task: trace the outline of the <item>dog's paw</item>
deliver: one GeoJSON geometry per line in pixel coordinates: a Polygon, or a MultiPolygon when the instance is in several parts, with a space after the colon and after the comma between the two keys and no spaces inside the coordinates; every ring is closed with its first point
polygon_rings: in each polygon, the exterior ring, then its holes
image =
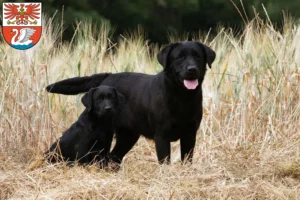
{"type": "Polygon", "coordinates": [[[115,172],[119,171],[120,167],[120,163],[115,162],[111,161],[107,164],[107,165],[105,169],[109,171],[111,171],[115,172]]]}

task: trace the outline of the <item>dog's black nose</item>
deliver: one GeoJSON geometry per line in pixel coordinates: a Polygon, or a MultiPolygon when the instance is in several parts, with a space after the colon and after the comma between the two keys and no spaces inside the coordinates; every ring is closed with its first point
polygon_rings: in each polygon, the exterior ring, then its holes
{"type": "Polygon", "coordinates": [[[112,107],[111,109],[111,106],[108,106],[104,107],[104,110],[107,111],[111,111],[112,107]]]}
{"type": "Polygon", "coordinates": [[[187,69],[188,72],[195,72],[196,70],[196,66],[195,66],[191,65],[193,66],[188,66],[187,69]]]}

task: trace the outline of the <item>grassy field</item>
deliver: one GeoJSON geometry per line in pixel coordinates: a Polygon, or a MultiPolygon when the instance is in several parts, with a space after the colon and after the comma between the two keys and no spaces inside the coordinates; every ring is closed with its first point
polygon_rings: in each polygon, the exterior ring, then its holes
{"type": "MultiPolygon", "coordinates": [[[[1,37],[0,51],[0,199],[300,199],[300,25],[286,18],[283,32],[277,31],[272,25],[257,18],[246,26],[242,35],[236,38],[231,30],[220,29],[215,37],[203,34],[193,35],[194,40],[201,41],[212,47],[216,51],[217,57],[211,70],[208,70],[203,86],[204,96],[204,116],[199,129],[193,165],[181,165],[178,161],[180,157],[178,142],[172,144],[172,165],[157,165],[154,143],[142,137],[126,157],[119,172],[99,170],[96,166],[86,167],[77,166],[71,169],[62,164],[50,165],[42,161],[42,154],[49,146],[79,115],[83,109],[80,100],[82,95],[70,96],[49,94],[44,89],[47,84],[70,77],[88,75],[100,72],[114,72],[131,71],[149,73],[156,73],[162,69],[155,57],[159,50],[158,46],[148,45],[142,30],[122,36],[116,45],[108,39],[112,30],[107,24],[97,31],[89,22],[79,22],[73,40],[69,43],[61,43],[61,29],[58,23],[47,20],[41,40],[34,48],[26,51],[17,51],[8,46],[1,37]]],[[[170,41],[176,41],[180,38],[172,37],[170,41]]]]}

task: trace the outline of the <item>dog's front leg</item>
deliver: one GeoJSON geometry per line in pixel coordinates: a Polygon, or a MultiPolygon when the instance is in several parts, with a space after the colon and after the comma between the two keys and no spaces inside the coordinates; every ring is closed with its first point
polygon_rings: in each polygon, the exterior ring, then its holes
{"type": "Polygon", "coordinates": [[[156,150],[159,163],[161,164],[165,163],[168,164],[170,163],[171,149],[170,141],[162,137],[160,134],[156,134],[154,138],[155,142],[156,150]]]}

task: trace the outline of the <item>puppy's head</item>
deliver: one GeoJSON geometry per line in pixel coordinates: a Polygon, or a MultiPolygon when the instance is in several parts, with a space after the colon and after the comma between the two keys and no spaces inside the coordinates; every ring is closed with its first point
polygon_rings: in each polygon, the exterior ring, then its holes
{"type": "Polygon", "coordinates": [[[172,43],[168,45],[158,53],[157,58],[160,64],[164,67],[164,71],[167,76],[178,84],[189,90],[193,90],[197,88],[203,81],[206,70],[206,63],[211,69],[211,65],[215,59],[216,54],[212,49],[205,45],[199,42],[194,42],[189,41],[185,42],[172,43]]]}
{"type": "Polygon", "coordinates": [[[87,93],[82,97],[82,102],[88,111],[90,113],[98,117],[112,117],[115,115],[117,107],[119,106],[120,102],[124,100],[124,96],[115,89],[115,88],[107,86],[98,86],[100,87],[93,88],[87,93]]]}

